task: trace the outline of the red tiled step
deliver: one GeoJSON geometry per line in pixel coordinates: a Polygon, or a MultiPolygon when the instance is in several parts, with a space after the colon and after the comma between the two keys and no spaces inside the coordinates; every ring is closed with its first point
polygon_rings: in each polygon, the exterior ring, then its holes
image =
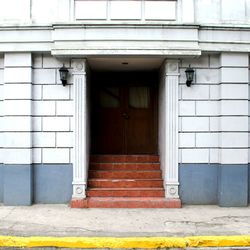
{"type": "Polygon", "coordinates": [[[136,179],[138,180],[132,179],[89,179],[88,183],[88,187],[91,188],[126,188],[145,187],[163,187],[163,180],[161,179],[136,179]]]}
{"type": "Polygon", "coordinates": [[[170,199],[151,197],[97,197],[89,197],[83,200],[72,200],[71,203],[71,207],[74,208],[179,208],[181,207],[181,203],[179,199],[170,199]]]}
{"type": "Polygon", "coordinates": [[[90,158],[90,162],[93,163],[119,163],[117,162],[123,163],[127,162],[128,163],[152,163],[159,162],[159,156],[155,155],[91,155],[90,158]]]}
{"type": "Polygon", "coordinates": [[[160,170],[160,163],[90,163],[90,170],[139,170],[143,171],[154,170],[160,170]]]}
{"type": "Polygon", "coordinates": [[[108,188],[92,188],[88,190],[87,191],[87,196],[92,197],[164,197],[164,189],[162,188],[119,188],[108,188]]]}
{"type": "Polygon", "coordinates": [[[161,178],[161,171],[157,170],[159,171],[89,171],[89,178],[95,178],[114,179],[157,179],[161,178]]]}

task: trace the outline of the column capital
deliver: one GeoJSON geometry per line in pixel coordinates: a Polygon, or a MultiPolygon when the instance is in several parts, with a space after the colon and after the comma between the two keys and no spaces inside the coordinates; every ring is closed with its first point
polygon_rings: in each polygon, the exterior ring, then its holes
{"type": "Polygon", "coordinates": [[[179,76],[179,61],[177,60],[166,60],[165,63],[164,67],[165,69],[165,75],[167,76],[171,75],[175,76],[179,76]]]}
{"type": "Polygon", "coordinates": [[[73,59],[72,62],[72,66],[73,70],[72,74],[74,75],[79,74],[86,74],[86,59],[73,59]]]}

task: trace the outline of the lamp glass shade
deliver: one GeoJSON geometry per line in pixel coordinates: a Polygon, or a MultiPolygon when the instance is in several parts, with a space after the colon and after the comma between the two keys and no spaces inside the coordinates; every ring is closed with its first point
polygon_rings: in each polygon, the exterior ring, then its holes
{"type": "Polygon", "coordinates": [[[192,82],[194,77],[194,71],[192,67],[191,69],[190,65],[185,71],[186,75],[186,78],[188,82],[192,82]]]}
{"type": "Polygon", "coordinates": [[[69,72],[67,68],[63,66],[63,68],[62,66],[59,70],[60,74],[60,80],[62,81],[66,81],[67,80],[68,72],[69,72]]]}

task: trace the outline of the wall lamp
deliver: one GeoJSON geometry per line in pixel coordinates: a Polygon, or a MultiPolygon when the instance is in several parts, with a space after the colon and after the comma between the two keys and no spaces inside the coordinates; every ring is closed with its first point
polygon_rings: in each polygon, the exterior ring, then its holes
{"type": "Polygon", "coordinates": [[[187,78],[186,83],[187,87],[190,87],[193,81],[194,77],[194,69],[190,67],[190,64],[189,67],[185,70],[186,76],[186,80],[187,78]]]}
{"type": "Polygon", "coordinates": [[[63,65],[59,70],[60,75],[60,79],[62,83],[63,86],[66,86],[67,84],[67,79],[69,70],[64,66],[64,63],[63,65]]]}

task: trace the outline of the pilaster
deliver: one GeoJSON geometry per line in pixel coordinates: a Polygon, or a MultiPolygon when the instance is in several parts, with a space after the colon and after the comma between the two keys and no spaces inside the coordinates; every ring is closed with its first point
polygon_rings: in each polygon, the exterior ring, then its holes
{"type": "Polygon", "coordinates": [[[165,136],[165,163],[164,161],[165,169],[165,179],[164,177],[165,185],[165,194],[166,198],[179,198],[178,164],[178,82],[179,76],[178,61],[174,60],[169,60],[165,62],[165,71],[164,75],[165,79],[165,89],[164,87],[165,95],[165,103],[164,101],[165,109],[164,107],[165,113],[165,136]]]}
{"type": "Polygon", "coordinates": [[[87,133],[87,91],[86,68],[86,59],[75,59],[73,62],[74,89],[74,150],[73,173],[73,199],[84,199],[86,196],[85,192],[86,188],[87,177],[88,167],[88,156],[87,133]]]}

